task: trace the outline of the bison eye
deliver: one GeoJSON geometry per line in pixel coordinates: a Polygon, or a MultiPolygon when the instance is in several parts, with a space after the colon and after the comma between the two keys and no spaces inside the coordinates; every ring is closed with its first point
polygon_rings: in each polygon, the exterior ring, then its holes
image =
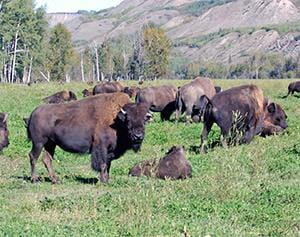
{"type": "Polygon", "coordinates": [[[279,122],[282,120],[280,118],[276,118],[276,121],[279,122]]]}

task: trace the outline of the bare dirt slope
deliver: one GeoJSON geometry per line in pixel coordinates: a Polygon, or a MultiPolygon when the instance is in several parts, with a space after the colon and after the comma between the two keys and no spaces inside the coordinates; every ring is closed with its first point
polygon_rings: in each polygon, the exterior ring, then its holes
{"type": "Polygon", "coordinates": [[[216,36],[199,45],[189,44],[177,44],[176,51],[191,60],[196,60],[202,58],[216,59],[217,61],[226,62],[229,56],[234,60],[239,60],[256,50],[267,51],[277,51],[294,55],[299,49],[298,43],[295,39],[297,35],[298,30],[293,30],[296,32],[277,32],[276,29],[268,30],[261,30],[264,26],[288,24],[300,20],[300,9],[298,0],[229,0],[225,1],[215,0],[211,6],[203,8],[200,0],[124,0],[119,6],[102,11],[92,16],[76,14],[52,14],[49,16],[51,25],[60,22],[64,23],[68,27],[72,33],[73,39],[77,47],[82,49],[86,45],[97,42],[102,42],[105,38],[116,37],[122,34],[133,34],[141,28],[145,24],[151,22],[162,27],[166,30],[169,37],[175,42],[192,42],[204,36],[215,34],[216,36]],[[249,29],[250,27],[254,29],[250,33],[242,29],[249,29]],[[226,30],[227,34],[217,34],[218,32],[226,30]]]}

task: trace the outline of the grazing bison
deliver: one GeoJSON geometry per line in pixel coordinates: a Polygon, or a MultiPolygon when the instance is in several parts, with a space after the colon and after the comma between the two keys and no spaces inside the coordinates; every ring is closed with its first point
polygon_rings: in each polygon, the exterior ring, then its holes
{"type": "Polygon", "coordinates": [[[93,88],[93,95],[105,93],[109,93],[120,92],[125,88],[120,84],[122,83],[116,82],[103,82],[97,85],[93,88]]]}
{"type": "Polygon", "coordinates": [[[65,90],[56,93],[50,96],[43,99],[43,102],[46,103],[53,104],[57,104],[69,101],[76,100],[77,100],[77,98],[74,92],[70,91],[65,91],[65,90]]]}
{"type": "Polygon", "coordinates": [[[32,142],[32,149],[29,154],[31,166],[31,181],[36,183],[39,179],[36,173],[36,162],[43,148],[45,149],[44,163],[49,173],[50,178],[53,183],[57,183],[57,178],[52,167],[52,161],[56,146],[58,146],[66,151],[74,153],[91,153],[91,165],[94,170],[100,172],[100,180],[105,183],[108,182],[111,161],[118,158],[124,154],[129,149],[133,149],[136,153],[140,148],[144,138],[145,128],[145,123],[148,118],[148,106],[143,103],[137,104],[131,103],[128,95],[121,93],[112,93],[89,97],[81,100],[64,104],[48,105],[43,105],[34,110],[30,116],[27,129],[28,137],[32,142]]]}
{"type": "Polygon", "coordinates": [[[137,176],[139,177],[143,175],[145,176],[154,177],[162,179],[170,178],[171,179],[184,179],[192,177],[192,169],[190,164],[186,158],[186,155],[184,149],[185,148],[173,146],[167,153],[166,156],[162,158],[158,161],[154,160],[150,161],[144,161],[135,165],[130,171],[129,174],[131,176],[137,176]]]}
{"type": "Polygon", "coordinates": [[[286,114],[279,104],[274,103],[270,103],[265,111],[265,114],[264,118],[262,131],[261,131],[260,135],[264,137],[280,133],[285,129],[287,128],[287,126],[286,122],[287,116],[286,114]]]}
{"type": "Polygon", "coordinates": [[[283,97],[285,98],[289,96],[291,93],[293,96],[294,92],[300,92],[300,81],[295,81],[297,82],[293,82],[289,84],[288,89],[288,94],[285,96],[283,97]]]}
{"type": "Polygon", "coordinates": [[[212,81],[208,78],[197,77],[196,79],[180,88],[178,91],[176,98],[176,119],[178,120],[181,113],[185,112],[185,118],[186,122],[188,119],[188,115],[189,117],[192,113],[193,106],[197,103],[202,95],[206,95],[210,100],[216,93],[216,90],[212,81]]]}
{"type": "Polygon", "coordinates": [[[9,133],[7,127],[7,121],[8,115],[5,113],[0,113],[0,151],[1,151],[6,147],[9,145],[9,141],[8,137],[9,133]]]}
{"type": "Polygon", "coordinates": [[[88,97],[93,95],[93,92],[88,90],[89,89],[84,89],[82,92],[83,97],[88,97]]]}
{"type": "Polygon", "coordinates": [[[139,90],[136,96],[136,102],[143,102],[148,103],[152,112],[161,112],[161,119],[164,120],[169,120],[172,114],[175,110],[175,102],[177,90],[177,88],[173,86],[169,85],[163,85],[165,86],[151,87],[145,88],[139,90]]]}
{"type": "Polygon", "coordinates": [[[279,108],[272,103],[268,106],[265,100],[261,89],[254,85],[245,85],[243,86],[235,87],[217,94],[211,99],[204,95],[200,99],[198,104],[194,106],[192,116],[196,117],[196,121],[199,120],[199,117],[204,116],[204,127],[201,136],[201,152],[205,151],[205,142],[213,124],[216,123],[221,128],[222,142],[223,146],[227,147],[227,142],[231,135],[233,137],[241,134],[240,143],[250,143],[250,142],[254,136],[262,131],[266,108],[270,113],[270,118],[277,121],[275,125],[283,128],[287,127],[286,122],[286,118],[279,108]]]}

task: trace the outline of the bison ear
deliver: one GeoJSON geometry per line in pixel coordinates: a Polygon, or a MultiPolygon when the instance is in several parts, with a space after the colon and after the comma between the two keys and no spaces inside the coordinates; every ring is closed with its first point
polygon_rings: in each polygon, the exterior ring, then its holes
{"type": "Polygon", "coordinates": [[[119,112],[117,117],[119,117],[117,118],[123,122],[125,122],[127,116],[127,112],[123,109],[121,109],[120,112],[119,112]]]}
{"type": "Polygon", "coordinates": [[[272,104],[269,104],[267,108],[269,113],[273,114],[274,113],[276,112],[276,107],[275,103],[270,103],[272,104]]]}

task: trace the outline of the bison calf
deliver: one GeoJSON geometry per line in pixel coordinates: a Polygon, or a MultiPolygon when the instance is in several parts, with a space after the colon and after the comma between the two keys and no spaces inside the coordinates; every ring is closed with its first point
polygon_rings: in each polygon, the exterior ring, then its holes
{"type": "Polygon", "coordinates": [[[186,155],[183,147],[177,147],[173,146],[167,153],[166,156],[162,158],[158,161],[154,160],[150,161],[144,161],[136,165],[130,170],[129,175],[132,176],[145,176],[154,177],[162,179],[170,178],[171,179],[184,179],[192,177],[192,169],[190,164],[186,158],[186,155]]]}
{"type": "Polygon", "coordinates": [[[3,149],[3,148],[8,147],[9,143],[8,135],[9,135],[7,127],[7,121],[8,115],[5,113],[0,113],[0,151],[4,150],[3,149]]]}
{"type": "Polygon", "coordinates": [[[148,106],[143,103],[137,104],[131,103],[128,95],[121,93],[110,93],[89,97],[81,100],[63,104],[42,105],[33,111],[27,123],[27,129],[28,137],[32,142],[32,148],[29,154],[31,167],[31,181],[36,183],[39,179],[36,173],[36,162],[43,148],[45,149],[44,163],[48,171],[50,178],[53,183],[58,182],[52,166],[52,161],[56,146],[58,146],[66,151],[74,153],[91,153],[91,165],[94,170],[100,172],[100,178],[101,182],[108,182],[111,161],[120,157],[129,149],[133,149],[136,153],[140,148],[145,134],[145,123],[149,119],[148,112],[148,106]]]}
{"type": "Polygon", "coordinates": [[[70,91],[65,91],[65,90],[56,93],[50,96],[43,99],[43,102],[51,104],[57,104],[69,101],[76,100],[77,100],[77,98],[74,92],[70,91]]]}

